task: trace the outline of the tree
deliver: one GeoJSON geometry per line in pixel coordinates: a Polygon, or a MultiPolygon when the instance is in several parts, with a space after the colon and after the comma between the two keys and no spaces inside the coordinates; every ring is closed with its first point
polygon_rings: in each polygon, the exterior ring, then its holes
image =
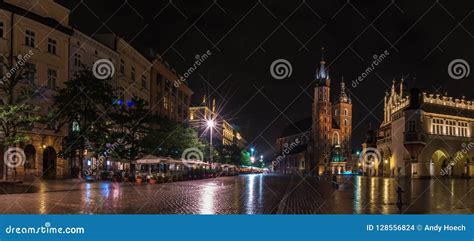
{"type": "Polygon", "coordinates": [[[64,126],[68,126],[68,134],[63,140],[63,150],[58,154],[65,158],[78,158],[80,161],[76,171],[80,175],[84,171],[83,162],[83,154],[85,150],[96,153],[103,149],[110,136],[111,120],[107,114],[113,102],[113,90],[111,86],[107,81],[96,78],[89,69],[85,69],[76,73],[72,79],[65,82],[65,88],[59,90],[54,97],[54,101],[50,115],[50,120],[59,123],[59,129],[64,126]]]}
{"type": "Polygon", "coordinates": [[[197,148],[202,152],[203,158],[207,155],[203,152],[205,145],[200,140],[196,131],[187,125],[185,125],[164,119],[157,119],[155,124],[158,128],[153,129],[148,136],[144,139],[144,143],[146,146],[146,152],[153,155],[162,156],[168,156],[174,158],[181,158],[185,150],[191,148],[197,148]]]}
{"type": "Polygon", "coordinates": [[[250,157],[251,157],[250,153],[244,149],[241,152],[241,160],[240,165],[249,166],[253,165],[252,164],[250,157]]]}
{"type": "Polygon", "coordinates": [[[143,141],[144,138],[149,135],[153,118],[150,113],[150,111],[147,107],[148,103],[144,100],[138,97],[134,97],[125,103],[119,99],[114,105],[114,111],[111,115],[115,126],[112,136],[114,140],[122,140],[119,147],[114,151],[119,158],[130,162],[137,159],[145,154],[145,147],[143,141]]]}
{"type": "MultiPolygon", "coordinates": [[[[38,95],[40,91],[34,84],[32,80],[28,82],[27,76],[34,77],[32,68],[27,63],[28,59],[34,54],[31,50],[26,56],[18,56],[16,59],[11,56],[0,56],[1,67],[1,72],[8,70],[3,75],[0,82],[0,87],[3,105],[0,105],[0,127],[2,134],[2,144],[5,151],[11,147],[15,147],[19,144],[29,141],[30,137],[25,133],[32,129],[35,122],[39,121],[38,108],[28,103],[38,95]]],[[[5,165],[10,160],[5,160],[3,164],[3,179],[8,180],[8,170],[13,165],[5,165]]],[[[9,163],[13,164],[14,174],[16,180],[16,166],[22,162],[9,163]]]]}
{"type": "Polygon", "coordinates": [[[235,144],[231,144],[233,145],[221,145],[216,148],[219,152],[218,159],[214,159],[221,163],[228,164],[238,165],[242,165],[242,157],[241,153],[243,150],[243,148],[241,148],[235,144]]]}

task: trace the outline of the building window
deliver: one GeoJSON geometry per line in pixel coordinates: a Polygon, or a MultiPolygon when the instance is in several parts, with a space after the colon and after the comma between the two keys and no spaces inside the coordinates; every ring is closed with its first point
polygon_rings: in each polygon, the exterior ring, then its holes
{"type": "Polygon", "coordinates": [[[52,54],[56,55],[57,45],[57,41],[53,39],[49,38],[48,39],[48,52],[52,54]]]}
{"type": "Polygon", "coordinates": [[[123,76],[125,73],[125,63],[123,59],[120,60],[120,65],[119,70],[120,68],[120,72],[123,76]]]}
{"type": "Polygon", "coordinates": [[[142,75],[141,80],[141,84],[143,89],[147,89],[147,83],[146,76],[144,75],[142,75]]]}
{"type": "Polygon", "coordinates": [[[131,80],[135,82],[136,80],[136,72],[135,67],[132,67],[131,70],[131,80]]]}
{"type": "Polygon", "coordinates": [[[171,86],[171,81],[167,79],[165,81],[165,91],[171,91],[172,85],[171,86]]]}
{"type": "Polygon", "coordinates": [[[161,76],[162,75],[158,74],[156,76],[156,85],[159,86],[161,85],[161,76]]]}
{"type": "Polygon", "coordinates": [[[29,30],[26,30],[25,33],[25,45],[31,47],[35,48],[35,38],[36,36],[34,32],[29,30]]]}
{"type": "Polygon", "coordinates": [[[408,132],[415,132],[415,121],[409,121],[408,124],[408,132]]]}
{"type": "Polygon", "coordinates": [[[346,109],[344,109],[344,115],[347,116],[348,116],[348,110],[346,109]]]}
{"type": "Polygon", "coordinates": [[[36,160],[36,151],[33,145],[27,145],[24,150],[25,156],[25,162],[24,167],[27,169],[33,169],[35,168],[36,160]]]}
{"type": "Polygon", "coordinates": [[[5,67],[4,58],[2,55],[0,58],[0,76],[3,76],[5,71],[5,67]]]}
{"type": "Polygon", "coordinates": [[[339,145],[339,134],[336,132],[334,132],[333,137],[333,145],[339,145]]]}
{"type": "Polygon", "coordinates": [[[25,80],[33,84],[36,83],[36,66],[35,64],[27,63],[24,68],[25,68],[24,73],[24,80],[25,80]]]}
{"type": "Polygon", "coordinates": [[[346,119],[344,119],[344,125],[347,126],[348,124],[348,120],[346,119]]]}
{"type": "Polygon", "coordinates": [[[81,58],[82,56],[80,54],[76,53],[74,55],[74,66],[79,67],[81,67],[82,63],[81,58]]]}
{"type": "Polygon", "coordinates": [[[166,95],[163,100],[163,105],[165,109],[168,109],[168,99],[166,95]]]}
{"type": "Polygon", "coordinates": [[[54,89],[56,88],[57,72],[54,70],[50,69],[49,68],[47,72],[48,84],[48,88],[50,89],[54,89]]]}
{"type": "Polygon", "coordinates": [[[4,36],[4,22],[2,21],[0,21],[0,38],[3,38],[4,36]]]}
{"type": "Polygon", "coordinates": [[[468,123],[464,122],[459,122],[458,125],[458,136],[464,137],[468,137],[468,123]]]}

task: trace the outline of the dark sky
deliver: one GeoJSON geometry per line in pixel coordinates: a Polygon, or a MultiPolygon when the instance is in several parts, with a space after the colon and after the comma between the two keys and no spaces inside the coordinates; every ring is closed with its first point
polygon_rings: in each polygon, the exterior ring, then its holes
{"type": "Polygon", "coordinates": [[[392,79],[406,76],[407,87],[417,86],[429,92],[447,93],[451,96],[473,99],[473,74],[459,80],[452,79],[448,74],[448,64],[455,59],[463,59],[474,66],[474,1],[439,1],[434,0],[418,1],[409,0],[399,1],[386,0],[360,1],[329,0],[323,1],[243,1],[219,0],[215,1],[193,0],[154,1],[146,0],[123,1],[113,0],[60,0],[62,4],[72,9],[71,24],[89,34],[113,31],[141,49],[152,49],[161,55],[182,74],[193,65],[196,56],[210,50],[212,54],[187,81],[195,92],[193,104],[198,104],[198,98],[203,95],[213,93],[225,117],[241,127],[246,139],[267,157],[272,154],[272,146],[285,125],[311,115],[314,72],[320,61],[321,47],[325,47],[325,58],[329,65],[334,95],[339,92],[339,85],[342,75],[348,85],[370,66],[374,55],[379,55],[386,51],[390,53],[358,87],[350,89],[353,103],[353,146],[359,148],[369,124],[379,125],[382,117],[384,91],[391,86],[392,79]],[[281,80],[273,79],[268,68],[275,59],[286,59],[291,63],[293,70],[291,77],[281,80]]]}

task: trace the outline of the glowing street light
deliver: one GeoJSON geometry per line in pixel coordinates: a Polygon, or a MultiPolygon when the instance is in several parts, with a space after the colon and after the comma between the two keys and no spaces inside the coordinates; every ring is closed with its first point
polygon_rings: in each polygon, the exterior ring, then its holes
{"type": "Polygon", "coordinates": [[[255,157],[253,156],[251,156],[250,159],[253,164],[255,161],[255,157]]]}
{"type": "Polygon", "coordinates": [[[210,129],[210,161],[212,164],[213,160],[213,147],[212,140],[213,128],[215,127],[215,123],[214,120],[210,119],[206,122],[208,128],[210,129]]]}
{"type": "Polygon", "coordinates": [[[206,125],[207,123],[207,127],[212,128],[216,125],[215,124],[214,120],[210,119],[211,120],[207,120],[206,125]]]}

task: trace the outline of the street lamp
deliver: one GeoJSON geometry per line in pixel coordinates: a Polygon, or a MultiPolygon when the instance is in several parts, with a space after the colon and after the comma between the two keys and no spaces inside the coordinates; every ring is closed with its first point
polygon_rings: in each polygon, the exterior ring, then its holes
{"type": "Polygon", "coordinates": [[[206,122],[208,128],[210,129],[210,161],[211,165],[213,161],[213,156],[212,151],[213,153],[213,148],[212,139],[213,129],[215,125],[215,124],[214,120],[210,119],[206,122]]]}
{"type": "Polygon", "coordinates": [[[260,161],[263,161],[263,155],[260,156],[260,161]]]}
{"type": "Polygon", "coordinates": [[[253,164],[255,161],[255,157],[253,156],[252,155],[250,159],[253,164]]]}

